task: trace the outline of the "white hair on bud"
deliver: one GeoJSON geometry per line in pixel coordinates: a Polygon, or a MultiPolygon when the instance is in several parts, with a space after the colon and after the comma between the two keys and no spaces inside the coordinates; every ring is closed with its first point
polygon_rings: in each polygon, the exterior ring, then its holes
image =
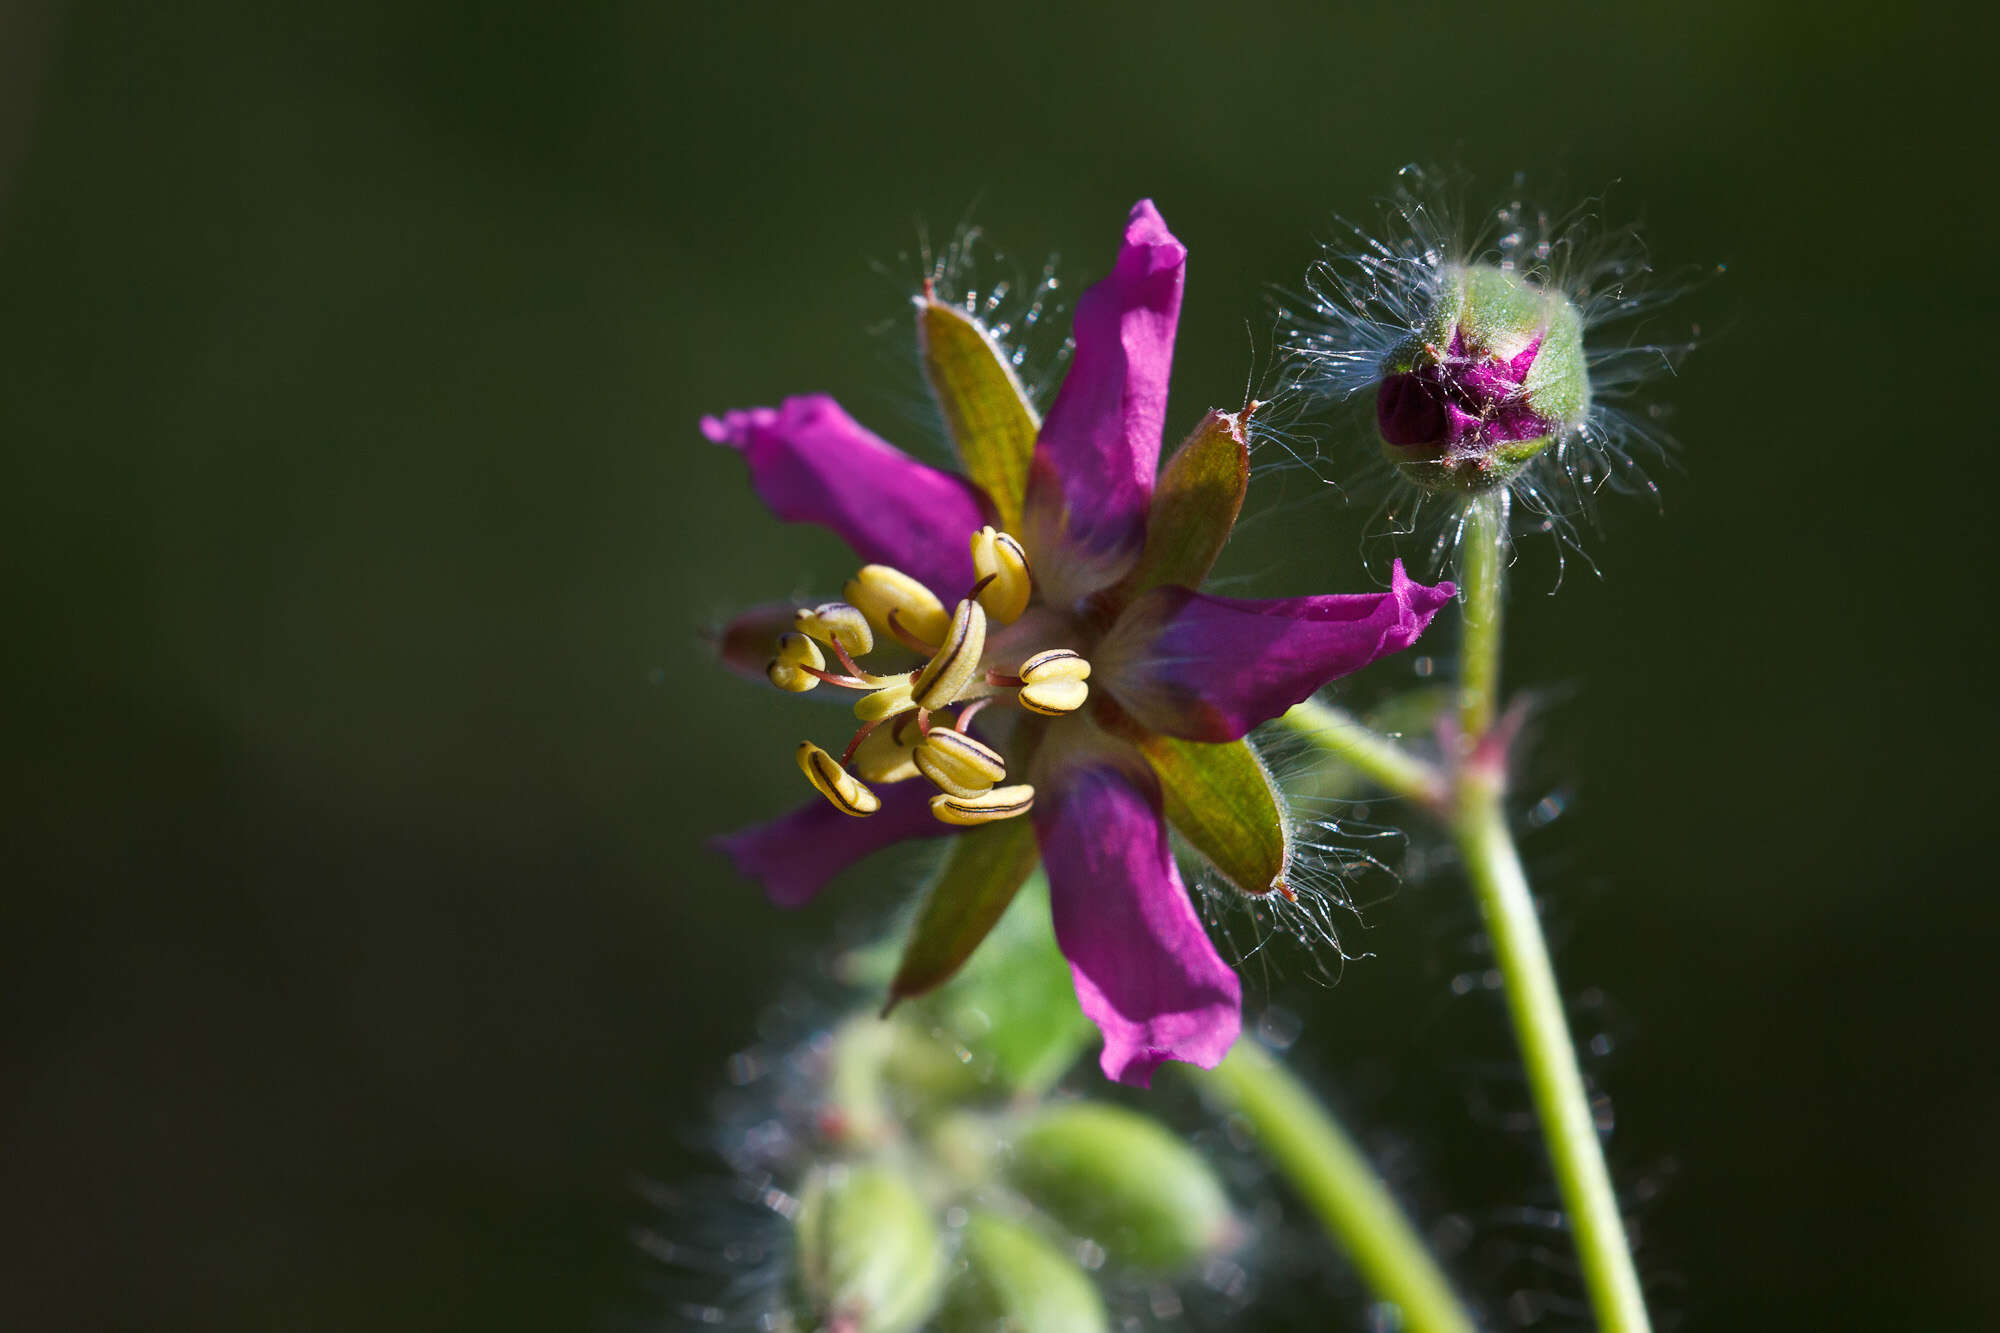
{"type": "Polygon", "coordinates": [[[1692,337],[1659,342],[1644,321],[1688,288],[1685,278],[1660,280],[1634,228],[1605,225],[1596,199],[1557,214],[1526,201],[1518,174],[1504,203],[1482,215],[1465,207],[1462,175],[1404,166],[1375,231],[1340,217],[1341,234],[1308,269],[1303,291],[1280,294],[1277,316],[1290,361],[1281,398],[1297,400],[1286,442],[1293,458],[1330,473],[1330,461],[1297,443],[1300,411],[1328,411],[1342,481],[1375,505],[1368,537],[1424,539],[1434,568],[1443,568],[1457,543],[1458,496],[1427,494],[1385,466],[1351,468],[1347,446],[1363,440],[1367,458],[1376,457],[1372,391],[1381,382],[1385,359],[1420,330],[1438,302],[1448,266],[1490,264],[1565,297],[1582,317],[1592,403],[1583,421],[1559,430],[1553,444],[1508,482],[1517,533],[1546,533],[1555,539],[1559,578],[1565,551],[1581,555],[1579,523],[1593,524],[1594,501],[1605,490],[1660,499],[1649,469],[1672,465],[1676,445],[1663,426],[1664,408],[1637,404],[1640,394],[1663,374],[1671,374],[1694,344],[1692,337]]]}

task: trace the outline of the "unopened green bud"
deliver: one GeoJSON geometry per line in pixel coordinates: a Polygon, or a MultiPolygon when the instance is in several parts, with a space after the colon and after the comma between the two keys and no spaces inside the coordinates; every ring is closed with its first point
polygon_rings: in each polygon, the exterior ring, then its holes
{"type": "Polygon", "coordinates": [[[1109,1105],[1079,1103],[1053,1108],[1036,1116],[1017,1137],[1008,1173],[1011,1184],[1068,1228],[1099,1243],[1118,1262],[1159,1271],[1174,1270],[1226,1246],[1235,1234],[1236,1223],[1219,1179],[1201,1157],[1157,1122],[1137,1113],[1109,1105]]]}
{"type": "Polygon", "coordinates": [[[1057,1246],[1031,1226],[984,1210],[971,1216],[963,1232],[964,1270],[952,1281],[935,1327],[942,1333],[1105,1333],[1109,1325],[1102,1300],[1089,1276],[1057,1246]]]}
{"type": "Polygon", "coordinates": [[[802,1190],[796,1225],[798,1283],[808,1326],[836,1328],[846,1333],[905,1333],[920,1326],[936,1306],[946,1267],[936,1223],[918,1192],[897,1172],[881,1163],[829,1167],[816,1171],[802,1190]]]}
{"type": "Polygon", "coordinates": [[[1417,335],[1386,358],[1377,400],[1377,419],[1384,452],[1406,477],[1429,490],[1475,491],[1507,483],[1565,431],[1583,424],[1592,401],[1580,313],[1562,293],[1494,265],[1448,265],[1443,268],[1436,305],[1417,335]]]}

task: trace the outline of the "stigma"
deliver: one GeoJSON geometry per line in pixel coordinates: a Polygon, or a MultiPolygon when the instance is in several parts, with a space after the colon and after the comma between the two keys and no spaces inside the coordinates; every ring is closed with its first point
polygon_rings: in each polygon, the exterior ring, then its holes
{"type": "Polygon", "coordinates": [[[807,779],[837,810],[864,818],[882,807],[873,787],[920,779],[938,789],[929,806],[939,821],[963,827],[1017,817],[1033,808],[1034,787],[1008,781],[1006,758],[968,730],[973,717],[990,706],[1011,706],[1048,719],[1076,712],[1087,701],[1090,663],[1073,647],[1054,645],[1028,650],[990,638],[989,632],[1020,620],[1033,600],[1035,586],[1026,551],[1012,535],[985,526],[970,537],[975,583],[949,611],[929,587],[899,569],[874,563],[863,568],[843,586],[843,600],[797,610],[793,630],[780,636],[766,674],[777,689],[800,694],[826,684],[858,694],[852,710],[860,726],[838,757],[809,741],[800,743],[796,760],[807,779]],[[898,667],[878,674],[861,663],[879,648],[904,656],[898,667]]]}

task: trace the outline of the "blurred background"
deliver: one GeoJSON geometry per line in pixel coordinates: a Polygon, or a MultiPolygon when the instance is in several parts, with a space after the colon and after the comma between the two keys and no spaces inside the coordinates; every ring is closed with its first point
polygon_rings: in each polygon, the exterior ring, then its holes
{"type": "MultiPolygon", "coordinates": [[[[1992,645],[1983,345],[1993,314],[1992,177],[1974,164],[1987,97],[1945,7],[1552,4],[1499,17],[1474,6],[1269,4],[1065,10],[370,2],[254,5],[0,4],[0,430],[9,689],[0,1321],[21,1330],[665,1327],[626,1231],[646,1214],[629,1181],[697,1173],[724,1062],[791,978],[908,886],[893,873],[855,876],[804,913],[778,914],[701,844],[803,795],[788,758],[802,719],[710,665],[695,631],[735,605],[833,585],[849,561],[831,537],[766,520],[734,459],[698,438],[700,413],[826,389],[889,437],[928,448],[905,321],[920,249],[971,216],[1032,278],[1051,251],[1072,287],[1105,268],[1129,203],[1153,196],[1192,254],[1169,434],[1239,397],[1267,339],[1271,288],[1296,282],[1337,210],[1368,219],[1406,160],[1456,163],[1496,199],[1517,168],[1563,200],[1609,192],[1609,216],[1641,220],[1662,268],[1726,266],[1656,327],[1706,342],[1669,386],[1686,473],[1663,475],[1664,513],[1615,501],[1556,597],[1545,552],[1525,562],[1509,648],[1510,679],[1548,692],[1533,775],[1568,806],[1526,849],[1549,898],[1564,982],[1606,1019],[1615,1167],[1634,1200],[1662,1321],[1689,1327],[1970,1327],[1997,1302],[2000,1083],[1980,1000],[2000,929],[1989,869],[1994,692],[1973,677],[1992,645]]],[[[1410,1181],[1419,1208],[1503,1234],[1538,1186],[1489,1089],[1508,1053],[1489,1002],[1451,998],[1471,917],[1453,879],[1394,890],[1351,943],[1372,953],[1327,990],[1295,962],[1256,971],[1251,993],[1304,1019],[1296,1051],[1410,1181]]],[[[1361,512],[1291,473],[1227,559],[1249,593],[1362,587],[1361,512]]],[[[1560,1309],[1501,1311],[1561,1328],[1560,1309]]]]}

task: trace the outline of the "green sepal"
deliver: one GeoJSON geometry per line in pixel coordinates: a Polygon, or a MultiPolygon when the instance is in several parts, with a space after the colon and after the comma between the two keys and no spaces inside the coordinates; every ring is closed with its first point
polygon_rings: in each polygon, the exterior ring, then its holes
{"type": "Polygon", "coordinates": [[[1529,404],[1541,417],[1575,426],[1588,416],[1592,396],[1587,357],[1583,341],[1583,319],[1577,308],[1563,297],[1552,295],[1548,323],[1542,345],[1522,387],[1529,404]]]}
{"type": "Polygon", "coordinates": [[[917,1190],[890,1166],[872,1163],[821,1168],[804,1184],[795,1225],[798,1282],[807,1326],[849,1328],[855,1333],[906,1333],[923,1325],[939,1301],[946,1267],[938,1226],[917,1190]]]}
{"type": "Polygon", "coordinates": [[[1200,743],[1153,734],[1138,743],[1160,781],[1166,816],[1183,838],[1236,890],[1252,897],[1275,892],[1290,895],[1285,879],[1291,856],[1290,831],[1268,770],[1248,742],[1200,743]]]}
{"type": "Polygon", "coordinates": [[[1015,1095],[1038,1095],[1054,1085],[1096,1038],[1096,1029],[1082,1013],[1076,999],[1071,972],[1054,939],[1044,875],[1030,874],[1015,902],[963,969],[947,984],[898,1011],[898,1018],[926,1022],[974,1054],[974,1064],[1015,1095]]]}
{"type": "Polygon", "coordinates": [[[985,491],[994,506],[1002,529],[1019,531],[1029,466],[1039,427],[1038,417],[1002,349],[979,322],[961,310],[938,301],[928,294],[917,299],[918,344],[923,367],[968,477],[985,491]]]}
{"type": "Polygon", "coordinates": [[[990,1333],[994,1330],[1022,1330],[1034,1333],[1103,1333],[1110,1327],[1101,1296],[1085,1271],[1056,1245],[1029,1225],[983,1209],[972,1214],[963,1231],[964,1270],[952,1281],[935,1326],[942,1333],[990,1333]]]}
{"type": "Polygon", "coordinates": [[[907,939],[902,957],[889,989],[889,1008],[899,1001],[932,990],[952,976],[987,936],[1035,865],[1038,853],[1032,822],[1022,817],[974,827],[952,839],[946,860],[937,873],[907,939]]]}
{"type": "Polygon", "coordinates": [[[1080,1102],[1055,1107],[1036,1114],[1015,1138],[1007,1169],[1009,1183],[1073,1233],[1094,1240],[1118,1263],[1158,1272],[1175,1271],[1230,1244],[1239,1230],[1222,1185],[1207,1161],[1189,1145],[1150,1117],[1113,1105],[1080,1102]]]}
{"type": "Polygon", "coordinates": [[[1248,414],[1210,411],[1170,458],[1159,476],[1150,507],[1145,545],[1135,568],[1126,576],[1123,587],[1127,599],[1155,586],[1171,583],[1198,589],[1227,541],[1243,503],[1249,479],[1248,452],[1244,422],[1248,414]]]}

